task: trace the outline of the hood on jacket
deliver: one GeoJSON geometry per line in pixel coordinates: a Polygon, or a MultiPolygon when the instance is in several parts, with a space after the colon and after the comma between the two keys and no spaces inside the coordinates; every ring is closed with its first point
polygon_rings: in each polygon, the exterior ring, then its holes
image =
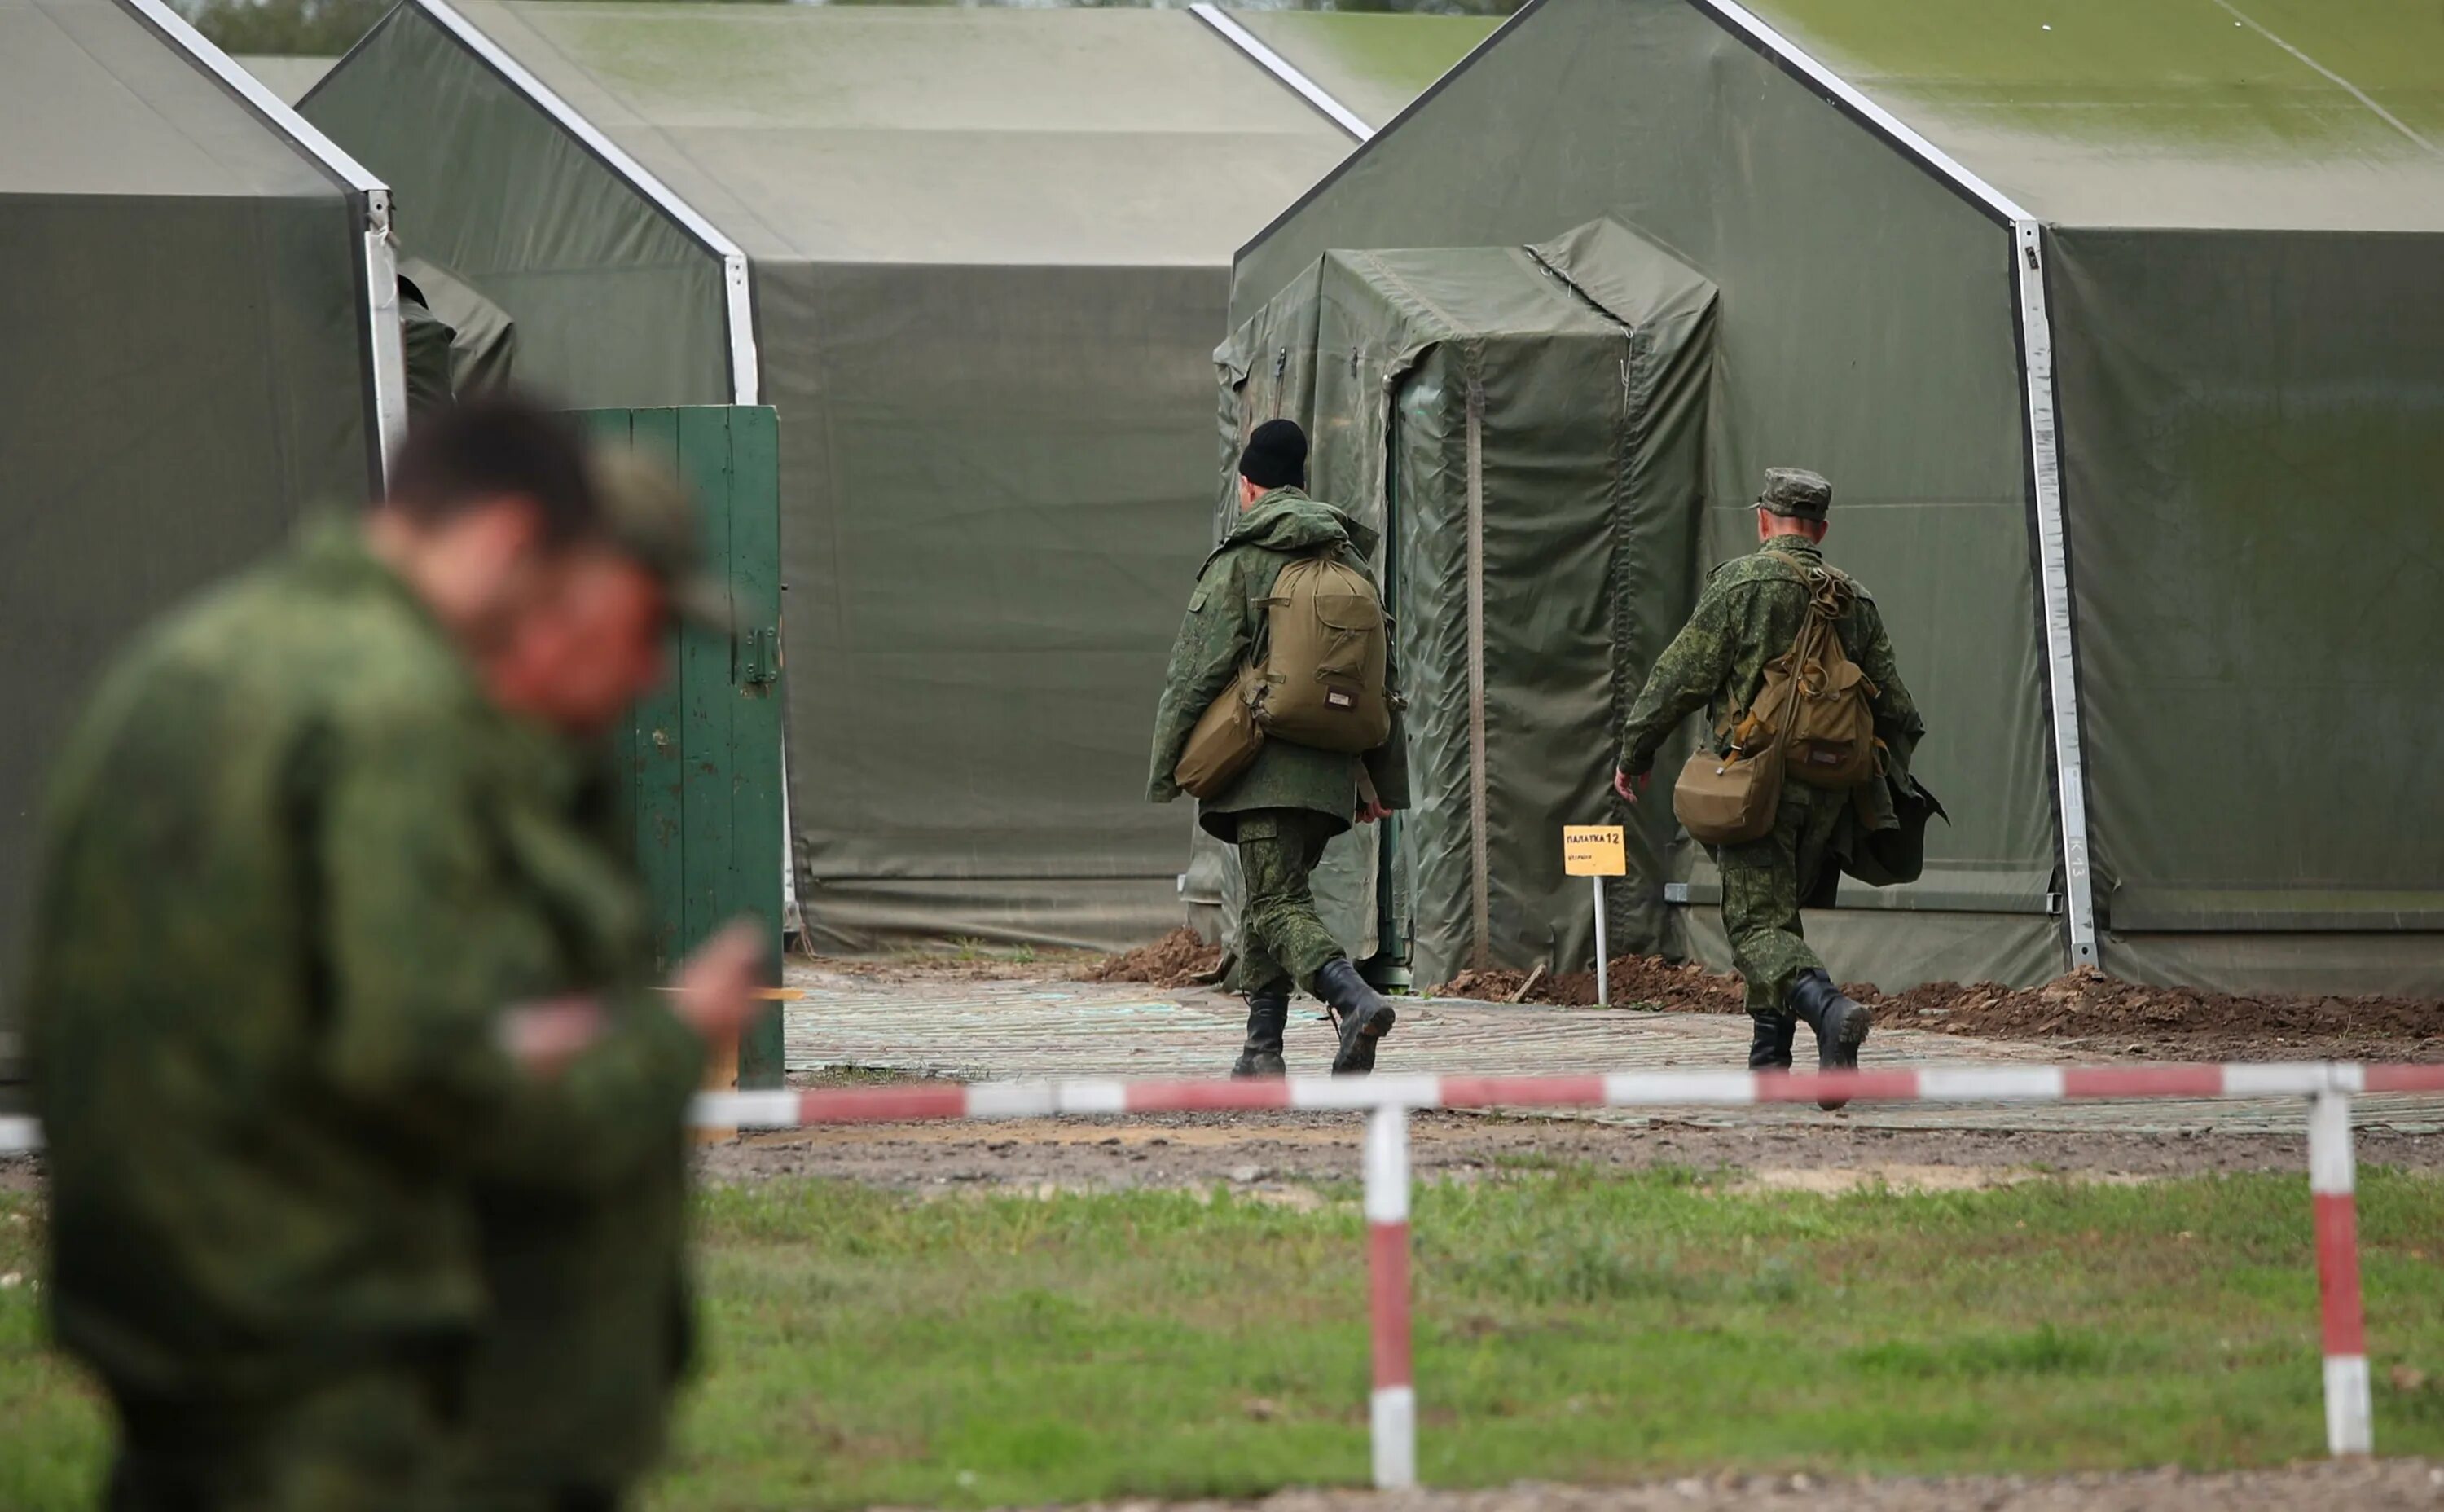
{"type": "Polygon", "coordinates": [[[1363,556],[1371,556],[1378,540],[1377,532],[1331,505],[1313,499],[1295,487],[1271,490],[1237,517],[1221,544],[1224,548],[1250,545],[1286,552],[1305,552],[1331,545],[1348,545],[1363,556]]]}

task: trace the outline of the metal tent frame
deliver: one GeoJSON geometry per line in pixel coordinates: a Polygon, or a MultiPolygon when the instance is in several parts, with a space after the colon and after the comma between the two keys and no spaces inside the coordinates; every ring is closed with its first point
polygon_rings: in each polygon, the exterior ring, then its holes
{"type": "Polygon", "coordinates": [[[381,478],[407,425],[406,381],[398,306],[396,253],[391,235],[392,191],[161,0],[120,0],[123,5],[202,70],[213,76],[266,124],[312,159],[345,189],[361,220],[361,273],[366,350],[366,380],[375,415],[372,477],[381,478]]]}

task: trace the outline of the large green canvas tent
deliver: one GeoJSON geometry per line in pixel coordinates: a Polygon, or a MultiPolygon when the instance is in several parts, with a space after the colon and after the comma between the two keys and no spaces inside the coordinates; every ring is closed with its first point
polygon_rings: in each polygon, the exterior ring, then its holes
{"type": "MultiPolygon", "coordinates": [[[[1838,910],[1809,921],[1842,975],[1898,986],[1939,977],[2030,982],[2083,964],[2132,978],[2237,989],[2437,991],[2444,984],[2444,873],[2434,857],[2440,800],[2420,758],[2444,739],[2444,520],[2430,501],[2444,441],[2444,16],[2367,0],[2074,0],[2037,11],[2001,0],[1538,0],[1241,252],[1228,329],[1243,333],[1324,257],[1371,249],[1516,248],[1602,216],[1676,254],[1720,291],[1705,414],[1701,542],[1676,590],[1684,604],[1706,564],[1747,548],[1750,501],[1766,466],[1809,465],[1836,480],[1834,555],[1875,592],[1933,729],[1918,766],[1951,809],[1918,884],[1878,892],[1844,884],[1838,910]]],[[[1726,959],[1707,862],[1650,810],[1669,856],[1627,892],[1674,900],[1659,921],[1624,900],[1616,939],[1726,959]]],[[[1562,823],[1598,820],[1583,809],[1532,816],[1536,845],[1562,823]]],[[[1490,589],[1489,614],[1540,588],[1515,580],[1490,589]]],[[[1526,948],[1496,933],[1490,948],[1525,965],[1526,948]]]]}
{"type": "Polygon", "coordinates": [[[131,631],[194,589],[268,549],[310,507],[359,503],[376,476],[381,438],[404,415],[385,190],[163,7],[146,0],[0,0],[0,646],[6,646],[9,735],[0,742],[0,991],[22,957],[36,810],[46,767],[102,665],[131,631]]]}
{"type": "Polygon", "coordinates": [[[1435,18],[1372,18],[1373,29],[1284,36],[1275,50],[1217,10],[1033,10],[408,0],[323,80],[303,110],[399,188],[405,246],[467,276],[517,323],[520,376],[587,407],[761,400],[781,416],[789,799],[798,904],[814,939],[830,949],[869,949],[891,937],[987,937],[1112,946],[1139,941],[1174,922],[1186,815],[1142,802],[1145,741],[1165,654],[1206,537],[1213,419],[1206,376],[1234,248],[1342,158],[1371,125],[1304,75],[1290,53],[1324,60],[1383,104],[1418,75],[1419,36],[1460,57],[1483,28],[1435,18]]]}

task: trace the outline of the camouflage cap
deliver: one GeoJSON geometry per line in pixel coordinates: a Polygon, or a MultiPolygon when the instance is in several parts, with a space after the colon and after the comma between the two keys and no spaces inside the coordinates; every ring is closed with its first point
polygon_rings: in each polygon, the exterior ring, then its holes
{"type": "Polygon", "coordinates": [[[694,509],[681,482],[669,469],[631,451],[604,446],[594,451],[588,463],[606,538],[615,548],[643,566],[665,588],[673,613],[683,621],[725,632],[735,627],[728,584],[706,568],[694,509]]]}
{"type": "Polygon", "coordinates": [[[1812,470],[1772,467],[1766,470],[1764,488],[1755,505],[1775,515],[1815,521],[1825,521],[1832,499],[1832,487],[1827,479],[1812,470]]]}

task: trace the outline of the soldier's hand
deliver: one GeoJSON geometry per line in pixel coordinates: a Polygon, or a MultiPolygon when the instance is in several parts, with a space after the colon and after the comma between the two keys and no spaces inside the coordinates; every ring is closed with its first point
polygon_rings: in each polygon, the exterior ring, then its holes
{"type": "Polygon", "coordinates": [[[550,1077],[594,1042],[602,1030],[602,1017],[599,1003],[589,998],[573,998],[514,1005],[508,1012],[501,1027],[503,1044],[514,1060],[536,1076],[550,1077]]]}
{"type": "Polygon", "coordinates": [[[1633,806],[1638,805],[1648,785],[1651,774],[1642,772],[1633,776],[1625,771],[1617,769],[1614,784],[1615,791],[1624,802],[1633,806]]]}
{"type": "Polygon", "coordinates": [[[1361,802],[1355,814],[1355,821],[1360,824],[1373,823],[1390,817],[1395,810],[1379,802],[1361,802]]]}
{"type": "Polygon", "coordinates": [[[758,1007],[765,947],[761,927],[744,919],[727,927],[694,952],[680,968],[674,982],[677,1016],[710,1042],[736,1035],[758,1007]]]}

